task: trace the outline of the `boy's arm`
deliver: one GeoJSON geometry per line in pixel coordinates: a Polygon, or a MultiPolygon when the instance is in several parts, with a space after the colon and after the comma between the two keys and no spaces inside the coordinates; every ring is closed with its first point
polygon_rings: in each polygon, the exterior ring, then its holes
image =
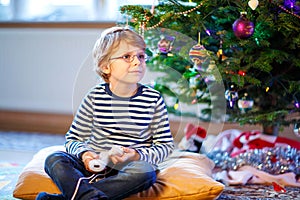
{"type": "Polygon", "coordinates": [[[156,109],[151,127],[153,135],[153,144],[151,147],[147,148],[138,148],[135,150],[139,153],[140,157],[140,160],[144,160],[152,164],[156,165],[161,162],[165,159],[173,152],[174,148],[174,143],[172,135],[170,131],[170,129],[168,115],[164,101],[162,97],[160,97],[157,103],[156,109]]]}
{"type": "Polygon", "coordinates": [[[86,144],[85,140],[86,141],[90,138],[92,126],[93,118],[93,99],[90,93],[83,100],[76,114],[68,132],[66,134],[66,141],[65,143],[66,151],[71,154],[75,155],[79,158],[81,158],[81,154],[87,151],[94,151],[86,144]]]}

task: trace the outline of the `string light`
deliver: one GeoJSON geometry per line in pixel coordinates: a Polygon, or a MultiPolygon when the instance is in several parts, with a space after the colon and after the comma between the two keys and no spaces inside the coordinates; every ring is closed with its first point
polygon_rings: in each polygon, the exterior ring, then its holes
{"type": "Polygon", "coordinates": [[[300,108],[300,105],[298,101],[297,100],[294,102],[294,106],[298,109],[300,108]]]}
{"type": "Polygon", "coordinates": [[[296,98],[296,94],[293,95],[294,103],[295,108],[299,109],[300,107],[300,105],[298,99],[296,98]]]}
{"type": "Polygon", "coordinates": [[[176,102],[173,107],[174,107],[175,110],[177,110],[179,106],[179,100],[177,98],[176,102]]]}
{"type": "Polygon", "coordinates": [[[205,29],[205,32],[208,33],[206,34],[210,36],[211,34],[209,30],[207,29],[205,29]]]}
{"type": "Polygon", "coordinates": [[[270,2],[274,4],[282,10],[289,14],[291,14],[293,16],[298,18],[299,20],[300,18],[300,16],[291,11],[290,11],[281,5],[277,4],[279,3],[275,3],[271,1],[270,2]]]}
{"type": "MultiPolygon", "coordinates": [[[[152,17],[144,17],[147,19],[142,23],[140,28],[141,28],[143,32],[147,30],[151,30],[156,28],[160,26],[160,25],[166,21],[166,19],[171,17],[175,15],[176,16],[185,15],[190,13],[196,10],[202,6],[203,4],[204,3],[200,3],[200,4],[186,11],[181,12],[177,12],[173,14],[172,13],[168,13],[156,24],[150,27],[145,26],[147,25],[147,24],[153,16],[154,12],[154,8],[152,5],[151,14],[152,12],[152,17]]],[[[272,2],[272,0],[269,1],[274,4],[280,8],[282,10],[291,15],[300,19],[300,16],[291,11],[288,10],[282,6],[276,3],[272,2]]],[[[207,29],[205,29],[205,32],[209,35],[211,35],[210,31],[207,29]]],[[[293,4],[292,7],[293,9],[293,4]]],[[[257,40],[256,42],[258,42],[257,40]]]]}
{"type": "MultiPolygon", "coordinates": [[[[145,30],[149,30],[154,29],[161,25],[166,19],[174,15],[184,15],[192,12],[199,8],[203,5],[201,2],[200,4],[193,8],[186,11],[174,13],[175,14],[169,14],[164,18],[163,18],[156,24],[150,27],[146,27],[145,25],[145,30]]],[[[147,19],[146,21],[146,25],[147,23],[150,19],[147,19]]]]}
{"type": "MultiPolygon", "coordinates": [[[[169,13],[156,24],[150,27],[146,27],[146,25],[149,21],[151,18],[151,17],[146,19],[146,21],[144,23],[144,30],[149,30],[154,29],[161,25],[166,19],[173,16],[174,15],[184,15],[192,12],[199,8],[204,4],[202,3],[200,3],[200,4],[186,11],[174,13],[174,14],[169,13]]],[[[291,11],[288,10],[282,6],[276,3],[272,2],[272,0],[270,2],[274,4],[279,7],[279,8],[287,13],[292,15],[300,19],[300,16],[291,11]]],[[[209,35],[211,34],[209,30],[206,29],[205,32],[209,35]]],[[[155,10],[151,10],[152,15],[155,12],[153,11],[155,10]]],[[[153,7],[151,8],[153,9],[153,7]]]]}
{"type": "Polygon", "coordinates": [[[219,62],[223,61],[222,60],[223,52],[222,45],[223,47],[223,41],[221,38],[220,42],[219,49],[217,53],[217,54],[219,58],[219,62]]]}

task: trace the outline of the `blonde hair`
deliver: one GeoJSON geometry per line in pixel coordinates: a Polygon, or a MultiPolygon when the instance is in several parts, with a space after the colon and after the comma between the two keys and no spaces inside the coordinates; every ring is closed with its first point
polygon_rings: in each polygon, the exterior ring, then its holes
{"type": "Polygon", "coordinates": [[[118,47],[120,45],[121,41],[124,41],[130,45],[144,50],[146,49],[146,45],[144,39],[137,33],[127,28],[121,27],[113,27],[107,29],[103,31],[100,37],[96,42],[93,49],[94,68],[97,74],[102,77],[102,78],[105,82],[109,82],[109,80],[110,74],[107,74],[102,71],[103,67],[107,66],[112,55],[118,47]]]}

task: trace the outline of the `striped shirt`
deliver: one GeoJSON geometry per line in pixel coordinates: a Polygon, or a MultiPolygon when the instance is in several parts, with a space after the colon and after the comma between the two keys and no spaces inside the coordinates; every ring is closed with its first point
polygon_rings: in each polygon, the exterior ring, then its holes
{"type": "Polygon", "coordinates": [[[173,138],[170,131],[168,116],[164,101],[159,92],[149,87],[140,84],[137,92],[134,96],[127,98],[115,96],[109,89],[109,84],[105,83],[96,86],[90,90],[83,100],[76,114],[69,130],[66,135],[66,141],[65,146],[68,152],[77,156],[81,153],[88,150],[99,152],[110,149],[112,145],[119,145],[134,148],[139,154],[141,159],[155,165],[162,161],[173,151],[174,147],[173,138]]]}

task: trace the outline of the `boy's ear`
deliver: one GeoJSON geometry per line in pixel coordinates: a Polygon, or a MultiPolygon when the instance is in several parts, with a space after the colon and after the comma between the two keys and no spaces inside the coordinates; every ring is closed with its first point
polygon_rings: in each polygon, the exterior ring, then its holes
{"type": "Polygon", "coordinates": [[[103,73],[108,74],[110,73],[110,66],[109,65],[105,65],[101,67],[103,68],[101,69],[103,73]]]}

